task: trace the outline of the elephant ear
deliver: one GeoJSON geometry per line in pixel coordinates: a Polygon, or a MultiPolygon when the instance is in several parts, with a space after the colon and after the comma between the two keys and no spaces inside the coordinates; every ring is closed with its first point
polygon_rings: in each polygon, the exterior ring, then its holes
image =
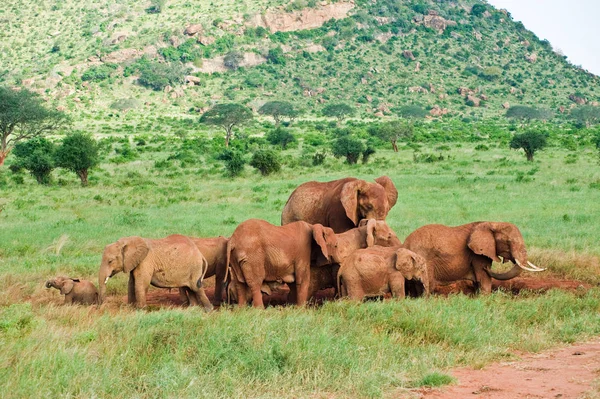
{"type": "Polygon", "coordinates": [[[417,259],[415,254],[404,249],[399,249],[396,254],[395,268],[402,273],[407,280],[413,279],[412,273],[416,266],[417,259]]]}
{"type": "Polygon", "coordinates": [[[367,246],[367,247],[371,247],[373,246],[375,241],[374,234],[375,229],[377,222],[375,219],[369,219],[366,224],[367,228],[366,240],[367,246]]]}
{"type": "Polygon", "coordinates": [[[485,256],[497,262],[501,262],[496,253],[496,243],[492,226],[488,223],[481,223],[474,228],[469,237],[467,245],[476,254],[485,256]]]}
{"type": "Polygon", "coordinates": [[[69,279],[68,279],[64,281],[63,284],[60,289],[60,293],[63,295],[66,295],[70,293],[73,289],[75,284],[73,280],[69,279]]]}
{"type": "Polygon", "coordinates": [[[313,224],[313,238],[319,246],[321,250],[322,254],[327,261],[330,261],[330,255],[327,247],[326,236],[326,232],[324,227],[320,224],[313,224]]]}
{"type": "Polygon", "coordinates": [[[122,250],[124,269],[125,274],[130,272],[140,264],[147,255],[149,251],[149,248],[145,240],[137,236],[123,238],[122,240],[124,244],[122,250]]]}
{"type": "Polygon", "coordinates": [[[379,184],[384,187],[387,196],[389,207],[388,211],[396,204],[398,196],[398,192],[394,184],[391,179],[387,176],[382,176],[374,180],[379,184]]]}
{"type": "Polygon", "coordinates": [[[354,224],[356,226],[358,225],[360,218],[358,211],[358,195],[360,187],[360,180],[354,180],[344,184],[341,191],[340,200],[345,210],[346,215],[354,224]]]}

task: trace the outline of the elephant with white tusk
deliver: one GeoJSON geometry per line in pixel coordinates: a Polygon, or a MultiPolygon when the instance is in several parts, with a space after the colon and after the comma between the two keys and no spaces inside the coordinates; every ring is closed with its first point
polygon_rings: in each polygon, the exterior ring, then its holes
{"type": "Polygon", "coordinates": [[[207,312],[214,309],[202,287],[202,281],[208,268],[208,262],[195,244],[190,238],[180,235],[172,235],[162,239],[147,239],[137,236],[121,238],[117,242],[110,244],[105,247],[99,272],[100,302],[104,299],[108,279],[119,272],[129,273],[128,296],[128,302],[140,308],[146,306],[146,294],[150,285],[162,288],[185,288],[194,294],[189,296],[192,304],[201,303],[207,312]]]}
{"type": "Polygon", "coordinates": [[[429,268],[430,288],[432,293],[438,283],[448,283],[460,280],[472,280],[483,294],[491,293],[492,284],[491,279],[508,280],[519,276],[522,270],[536,272],[545,270],[534,265],[528,261],[524,240],[519,230],[514,224],[502,222],[476,222],[454,227],[437,224],[427,225],[416,230],[407,237],[403,246],[417,253],[425,258],[429,268]],[[514,268],[504,273],[491,271],[492,261],[505,263],[509,261],[514,263],[514,268]]]}

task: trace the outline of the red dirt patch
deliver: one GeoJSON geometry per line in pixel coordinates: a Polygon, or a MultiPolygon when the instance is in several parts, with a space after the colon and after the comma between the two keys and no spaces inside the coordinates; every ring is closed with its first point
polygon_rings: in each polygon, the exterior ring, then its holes
{"type": "Polygon", "coordinates": [[[458,380],[458,384],[441,390],[431,390],[421,391],[420,398],[445,399],[465,398],[498,399],[555,398],[565,399],[578,398],[583,394],[591,390],[593,381],[600,377],[600,340],[592,342],[537,354],[526,355],[519,361],[494,364],[480,370],[465,368],[456,369],[450,373],[458,380]]]}

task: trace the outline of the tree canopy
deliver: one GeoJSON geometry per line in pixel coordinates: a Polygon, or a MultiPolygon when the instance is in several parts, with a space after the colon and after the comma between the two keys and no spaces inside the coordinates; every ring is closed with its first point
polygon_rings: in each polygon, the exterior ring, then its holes
{"type": "Polygon", "coordinates": [[[571,111],[571,117],[579,124],[584,125],[587,127],[600,123],[600,107],[593,106],[589,105],[578,107],[571,111]]]}
{"type": "Polygon", "coordinates": [[[533,157],[535,152],[542,149],[547,145],[547,139],[546,134],[534,131],[531,131],[520,134],[516,134],[512,139],[510,143],[510,148],[515,149],[523,149],[525,152],[528,161],[533,161],[533,157]]]}
{"type": "Polygon", "coordinates": [[[385,141],[389,141],[392,145],[394,152],[398,152],[397,142],[401,139],[408,139],[412,138],[413,134],[413,128],[411,124],[403,122],[398,120],[394,120],[383,124],[368,131],[370,134],[379,138],[385,141]]]}
{"type": "Polygon", "coordinates": [[[0,166],[3,164],[6,157],[18,142],[29,139],[41,136],[64,125],[68,120],[67,116],[62,112],[46,108],[43,104],[41,98],[35,93],[25,89],[17,90],[13,90],[6,87],[0,87],[0,166]]]}
{"type": "Polygon", "coordinates": [[[98,144],[89,134],[77,132],[66,137],[56,151],[55,157],[57,166],[70,170],[76,173],[80,179],[83,186],[88,185],[88,170],[99,163],[98,144]]]}
{"type": "Polygon", "coordinates": [[[28,170],[32,176],[36,179],[39,184],[48,184],[51,180],[51,173],[55,166],[55,162],[54,155],[56,147],[53,143],[43,137],[35,137],[33,139],[21,142],[15,145],[13,153],[16,159],[16,167],[28,170]]]}
{"type": "Polygon", "coordinates": [[[353,115],[355,111],[350,105],[343,103],[337,103],[335,104],[329,104],[324,107],[322,111],[322,114],[327,117],[332,117],[337,118],[339,122],[343,121],[347,117],[353,115]]]}
{"type": "Polygon", "coordinates": [[[203,114],[200,119],[200,122],[209,125],[222,126],[226,132],[225,142],[227,148],[233,136],[233,130],[234,126],[246,123],[253,119],[252,111],[243,105],[235,103],[228,103],[226,104],[217,104],[203,114]]]}
{"type": "Polygon", "coordinates": [[[551,118],[552,114],[550,110],[534,108],[534,107],[520,105],[516,105],[511,107],[507,110],[506,117],[509,118],[524,121],[530,121],[534,119],[543,120],[547,120],[551,118]]]}
{"type": "Polygon", "coordinates": [[[275,123],[279,124],[282,117],[293,118],[297,117],[299,113],[292,104],[286,101],[269,101],[264,104],[258,111],[259,114],[264,115],[268,115],[274,118],[275,123]]]}

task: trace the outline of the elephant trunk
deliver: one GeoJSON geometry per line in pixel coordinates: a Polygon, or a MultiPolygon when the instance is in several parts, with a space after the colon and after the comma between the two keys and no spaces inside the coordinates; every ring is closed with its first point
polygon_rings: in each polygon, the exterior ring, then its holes
{"type": "Polygon", "coordinates": [[[518,265],[515,263],[512,269],[506,272],[502,273],[496,273],[489,269],[485,269],[485,270],[489,276],[495,279],[505,281],[505,280],[509,280],[516,277],[520,275],[523,269],[518,265]]]}
{"type": "Polygon", "coordinates": [[[103,267],[102,266],[99,272],[98,281],[99,288],[98,293],[98,304],[102,304],[104,300],[106,291],[106,283],[108,279],[110,276],[110,274],[107,268],[103,267]]]}
{"type": "Polygon", "coordinates": [[[45,286],[46,288],[50,288],[54,286],[53,283],[53,281],[49,280],[47,282],[46,280],[45,286]]]}

